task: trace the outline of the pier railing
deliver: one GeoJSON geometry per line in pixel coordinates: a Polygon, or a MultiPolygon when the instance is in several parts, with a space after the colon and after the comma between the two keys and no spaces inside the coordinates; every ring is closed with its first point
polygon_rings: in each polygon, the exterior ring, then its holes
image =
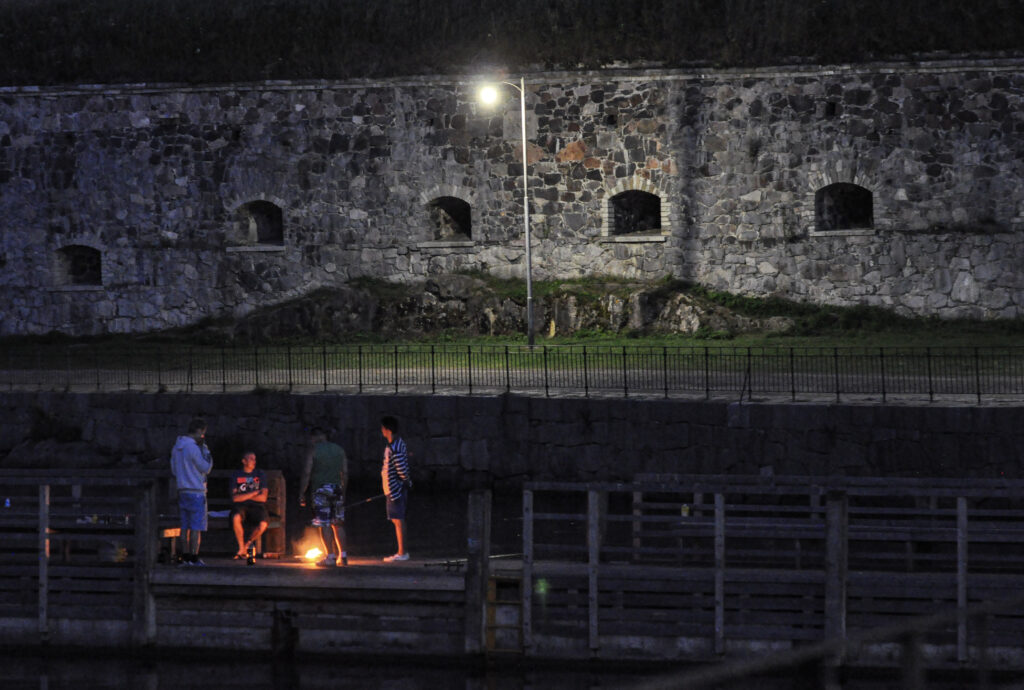
{"type": "MultiPolygon", "coordinates": [[[[970,607],[1019,595],[1024,578],[1024,481],[868,478],[754,477],[659,475],[635,484],[594,484],[528,483],[524,489],[523,649],[560,648],[591,656],[668,653],[683,644],[695,656],[716,657],[746,646],[755,649],[847,639],[948,609],[960,614],[921,633],[919,641],[933,664],[981,664],[986,656],[1000,659],[1002,664],[1024,666],[1017,641],[1024,635],[1024,608],[991,610],[982,621],[969,615],[970,607]]],[[[856,664],[885,663],[885,645],[856,649],[856,664]]]]}
{"type": "Polygon", "coordinates": [[[934,400],[943,398],[1014,399],[1024,398],[1024,348],[840,347],[726,347],[543,345],[336,345],[240,347],[214,347],[141,344],[129,348],[96,344],[0,346],[0,390],[43,390],[244,391],[259,390],[419,393],[465,393],[510,392],[536,394],[717,397],[769,396],[796,399],[807,397],[934,400]]]}
{"type": "Polygon", "coordinates": [[[149,583],[157,552],[158,485],[163,477],[155,473],[96,470],[81,472],[55,470],[1,470],[0,475],[4,503],[0,510],[0,530],[3,544],[0,566],[0,617],[10,620],[36,620],[35,630],[24,630],[23,642],[48,641],[55,619],[89,620],[97,637],[119,637],[124,629],[130,630],[130,639],[119,640],[124,644],[144,644],[152,639],[155,626],[155,607],[149,583]]]}

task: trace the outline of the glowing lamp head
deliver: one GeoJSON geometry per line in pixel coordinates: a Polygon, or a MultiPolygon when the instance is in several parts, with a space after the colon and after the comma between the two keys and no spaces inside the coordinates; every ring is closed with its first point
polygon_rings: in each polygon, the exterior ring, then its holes
{"type": "Polygon", "coordinates": [[[482,102],[489,105],[498,102],[498,90],[493,86],[483,86],[479,92],[479,97],[482,102]]]}

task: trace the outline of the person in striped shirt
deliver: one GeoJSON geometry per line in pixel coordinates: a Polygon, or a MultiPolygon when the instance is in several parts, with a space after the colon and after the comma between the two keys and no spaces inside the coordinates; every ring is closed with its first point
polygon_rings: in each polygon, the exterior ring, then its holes
{"type": "Polygon", "coordinates": [[[381,475],[383,490],[386,495],[387,516],[395,526],[397,545],[397,551],[394,555],[384,558],[385,562],[407,561],[410,557],[406,549],[406,513],[408,490],[412,484],[410,477],[406,444],[399,434],[398,420],[390,416],[384,416],[381,421],[381,434],[387,442],[385,449],[381,475]]]}

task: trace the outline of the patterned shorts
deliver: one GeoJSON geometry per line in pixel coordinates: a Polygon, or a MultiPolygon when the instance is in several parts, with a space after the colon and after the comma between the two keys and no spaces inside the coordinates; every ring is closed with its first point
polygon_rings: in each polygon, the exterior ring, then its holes
{"type": "Polygon", "coordinates": [[[325,484],[313,492],[313,526],[324,526],[343,523],[345,518],[344,511],[344,499],[339,486],[332,484],[325,484]]]}

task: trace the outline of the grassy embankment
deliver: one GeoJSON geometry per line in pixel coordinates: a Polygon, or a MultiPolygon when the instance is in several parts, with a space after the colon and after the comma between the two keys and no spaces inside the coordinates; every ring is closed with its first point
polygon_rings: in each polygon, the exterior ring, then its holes
{"type": "MultiPolygon", "coordinates": [[[[706,305],[717,305],[742,316],[762,319],[776,316],[789,318],[794,326],[784,333],[734,333],[704,330],[691,334],[630,331],[585,331],[548,338],[538,324],[537,345],[557,345],[744,348],[833,347],[855,348],[944,347],[1014,347],[1024,345],[1024,319],[1004,320],[939,319],[901,316],[888,309],[864,306],[844,307],[801,303],[776,297],[760,298],[743,296],[668,279],[650,287],[666,293],[686,293],[706,305]]],[[[57,334],[3,339],[0,344],[60,344],[75,343],[133,347],[140,352],[147,343],[157,347],[196,345],[211,346],[232,345],[224,336],[226,321],[208,320],[187,329],[136,336],[113,336],[74,338],[57,334]]],[[[399,345],[525,345],[525,333],[502,336],[473,335],[454,331],[443,331],[401,338],[386,338],[371,332],[350,333],[344,339],[330,338],[330,344],[399,345]]],[[[581,302],[596,302],[610,294],[626,295],[638,285],[618,278],[594,277],[563,281],[535,281],[533,288],[535,303],[568,291],[581,302]]],[[[507,298],[525,305],[526,289],[524,281],[494,278],[480,273],[472,274],[486,284],[486,291],[498,299],[507,298]]],[[[354,283],[385,304],[406,298],[407,287],[381,281],[361,280],[354,283]]],[[[301,337],[260,344],[306,346],[322,344],[323,338],[301,337]]]]}

